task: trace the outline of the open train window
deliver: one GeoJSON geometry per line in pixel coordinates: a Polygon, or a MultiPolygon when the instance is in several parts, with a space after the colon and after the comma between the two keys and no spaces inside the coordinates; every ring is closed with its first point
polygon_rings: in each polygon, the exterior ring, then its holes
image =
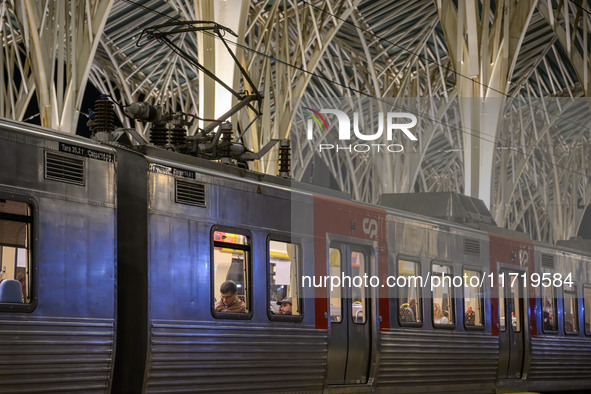
{"type": "Polygon", "coordinates": [[[300,321],[303,317],[300,285],[299,278],[300,274],[299,257],[299,245],[280,240],[276,240],[268,238],[268,285],[269,319],[274,320],[300,321]]]}
{"type": "Polygon", "coordinates": [[[584,294],[583,303],[585,318],[585,334],[587,335],[591,335],[591,285],[584,285],[584,294]]]}
{"type": "Polygon", "coordinates": [[[422,326],[422,305],[420,273],[420,264],[415,261],[403,259],[398,259],[397,265],[398,285],[398,295],[399,309],[398,318],[400,326],[422,326]],[[402,277],[406,278],[403,280],[399,279],[402,277]]]}
{"type": "Polygon", "coordinates": [[[463,277],[467,279],[464,285],[464,326],[468,329],[480,329],[484,328],[484,300],[482,286],[477,286],[482,280],[482,273],[471,269],[464,269],[464,273],[463,277]]]}
{"type": "Polygon", "coordinates": [[[453,328],[455,323],[452,275],[452,267],[438,263],[432,263],[432,272],[431,272],[433,287],[432,293],[433,307],[433,323],[434,327],[453,328]],[[435,279],[439,277],[439,281],[435,279]]]}
{"type": "Polygon", "coordinates": [[[564,283],[563,292],[563,296],[564,324],[564,329],[566,334],[575,334],[579,332],[578,315],[578,303],[577,290],[576,285],[570,286],[564,283]]]}
{"type": "Polygon", "coordinates": [[[34,308],[32,292],[31,263],[32,219],[33,205],[26,202],[4,199],[0,199],[0,254],[1,262],[0,285],[0,311],[30,311],[34,308]]]}
{"type": "Polygon", "coordinates": [[[542,326],[543,332],[548,333],[556,333],[558,330],[556,307],[555,288],[551,285],[547,287],[542,286],[541,290],[542,296],[541,302],[542,318],[542,326]]]}
{"type": "Polygon", "coordinates": [[[251,249],[250,236],[245,232],[236,229],[216,227],[212,228],[212,310],[215,318],[230,318],[243,319],[252,317],[250,289],[249,284],[251,275],[250,260],[251,249]]]}

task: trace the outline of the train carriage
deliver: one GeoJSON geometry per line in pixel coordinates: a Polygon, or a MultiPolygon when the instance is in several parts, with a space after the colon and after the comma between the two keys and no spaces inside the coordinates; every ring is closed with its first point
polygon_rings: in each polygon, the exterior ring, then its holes
{"type": "Polygon", "coordinates": [[[450,392],[481,390],[494,390],[495,385],[499,350],[498,339],[491,336],[490,301],[490,291],[487,282],[489,240],[486,232],[474,230],[451,223],[424,218],[418,219],[416,215],[393,211],[388,216],[389,275],[399,278],[411,278],[415,276],[441,278],[432,289],[429,281],[422,286],[399,280],[401,286],[390,289],[390,325],[380,331],[380,363],[376,381],[377,387],[387,390],[396,387],[405,391],[450,392]],[[484,286],[476,288],[450,285],[446,280],[457,275],[477,278],[484,286]],[[445,314],[444,318],[436,319],[433,312],[436,304],[445,314]],[[411,319],[408,315],[408,305],[413,301],[417,304],[411,319]]]}
{"type": "Polygon", "coordinates": [[[83,138],[69,137],[37,127],[3,120],[0,126],[0,242],[2,261],[0,297],[0,391],[4,393],[23,392],[105,392],[110,390],[115,348],[115,287],[116,251],[115,150],[83,138]]]}
{"type": "Polygon", "coordinates": [[[120,239],[119,250],[120,304],[120,336],[127,335],[127,344],[119,344],[118,363],[135,367],[118,369],[114,387],[121,392],[203,392],[244,390],[273,391],[280,387],[291,390],[321,390],[323,386],[327,333],[315,327],[313,298],[305,297],[298,285],[299,275],[312,275],[312,266],[303,262],[312,260],[312,239],[308,233],[293,233],[289,219],[292,210],[306,209],[311,199],[306,192],[299,196],[301,202],[292,202],[290,181],[252,173],[241,169],[147,147],[142,154],[127,152],[120,154],[120,165],[138,169],[120,177],[118,185],[121,209],[119,221],[127,227],[119,236],[126,239],[133,233],[133,243],[120,239]],[[230,278],[238,284],[239,295],[246,305],[246,313],[217,313],[213,305],[219,297],[220,283],[230,278]],[[284,295],[294,299],[294,312],[290,317],[276,314],[277,303],[284,295]],[[280,283],[273,278],[287,261],[290,265],[280,283]],[[273,372],[279,367],[290,372],[287,376],[273,372]],[[128,336],[139,330],[143,330],[140,336],[128,336]],[[144,358],[137,362],[139,353],[144,358]]]}
{"type": "Polygon", "coordinates": [[[530,315],[532,323],[531,349],[526,355],[526,363],[528,386],[533,390],[543,391],[550,389],[559,391],[565,388],[583,390],[589,388],[591,373],[591,349],[589,323],[589,315],[591,308],[591,289],[589,284],[591,277],[591,255],[580,250],[581,242],[577,240],[560,242],[557,246],[534,243],[535,263],[535,272],[539,274],[530,279],[530,285],[534,285],[535,297],[530,308],[530,315]],[[572,283],[559,285],[565,278],[569,278],[572,283]],[[551,281],[551,286],[543,285],[551,281]]]}
{"type": "Polygon", "coordinates": [[[38,127],[7,121],[0,121],[0,163],[5,170],[0,175],[0,241],[2,248],[2,281],[0,285],[0,388],[4,392],[183,392],[264,391],[319,392],[488,392],[518,390],[581,390],[591,388],[591,252],[588,241],[566,241],[556,246],[533,242],[525,234],[498,228],[480,201],[451,193],[432,195],[385,195],[377,206],[353,202],[347,195],[147,145],[133,146],[60,135],[38,127]],[[222,282],[234,280],[245,313],[218,312],[216,308],[222,282]],[[283,315],[277,304],[290,298],[293,313],[283,315]],[[352,285],[330,287],[335,277],[342,284],[348,276],[352,285]],[[4,286],[18,290],[4,300],[4,286]],[[457,276],[468,280],[470,287],[454,281],[457,276]],[[444,285],[430,286],[435,277],[444,285]],[[425,283],[412,282],[413,277],[422,277],[425,283]],[[359,287],[353,278],[366,278],[359,287]],[[16,378],[26,370],[27,379],[16,378]]]}

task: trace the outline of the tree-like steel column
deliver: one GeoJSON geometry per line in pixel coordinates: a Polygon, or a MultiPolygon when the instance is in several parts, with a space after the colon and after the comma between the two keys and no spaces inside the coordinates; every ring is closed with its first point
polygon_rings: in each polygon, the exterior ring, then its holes
{"type": "Polygon", "coordinates": [[[77,122],[84,92],[101,34],[114,1],[110,0],[81,2],[72,1],[24,0],[11,2],[16,17],[18,21],[28,61],[35,84],[42,125],[63,131],[73,133],[77,122]]]}
{"type": "Polygon", "coordinates": [[[480,198],[490,207],[494,148],[498,133],[498,124],[503,106],[503,102],[517,57],[537,1],[532,0],[516,2],[512,0],[499,1],[494,4],[494,12],[489,1],[484,1],[480,10],[473,1],[459,1],[457,9],[451,0],[437,0],[436,3],[442,27],[446,37],[449,53],[457,75],[456,86],[461,101],[460,106],[462,119],[464,150],[465,194],[480,198]]]}

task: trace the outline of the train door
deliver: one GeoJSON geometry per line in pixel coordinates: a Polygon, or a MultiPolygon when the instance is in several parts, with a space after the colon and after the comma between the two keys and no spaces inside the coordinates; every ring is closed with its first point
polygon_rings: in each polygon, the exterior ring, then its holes
{"type": "Polygon", "coordinates": [[[367,382],[370,360],[371,338],[370,300],[368,296],[368,289],[363,282],[361,286],[356,286],[366,273],[369,277],[370,258],[371,254],[369,248],[356,245],[341,243],[331,243],[329,251],[329,276],[344,279],[341,287],[328,288],[330,301],[330,331],[328,347],[327,372],[327,384],[362,384],[367,382]],[[351,279],[351,285],[349,286],[347,277],[351,279]]]}
{"type": "Polygon", "coordinates": [[[501,269],[499,273],[499,326],[500,348],[499,378],[521,378],[523,369],[525,338],[524,332],[525,310],[523,281],[521,275],[515,276],[522,273],[514,270],[501,269]]]}

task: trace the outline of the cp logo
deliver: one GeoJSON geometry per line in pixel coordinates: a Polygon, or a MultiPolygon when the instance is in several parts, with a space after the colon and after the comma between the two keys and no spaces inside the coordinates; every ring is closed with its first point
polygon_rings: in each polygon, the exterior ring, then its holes
{"type": "Polygon", "coordinates": [[[368,235],[371,239],[377,235],[378,228],[377,221],[373,219],[365,218],[362,224],[363,232],[368,235]]]}

